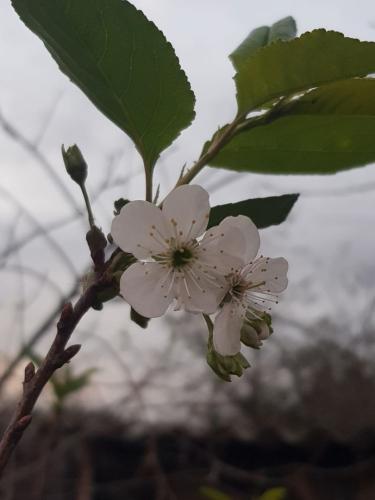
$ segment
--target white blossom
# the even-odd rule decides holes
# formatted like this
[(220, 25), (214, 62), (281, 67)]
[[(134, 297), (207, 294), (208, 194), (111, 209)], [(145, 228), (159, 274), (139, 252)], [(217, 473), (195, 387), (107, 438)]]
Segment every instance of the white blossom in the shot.
[(215, 318), (213, 336), (214, 347), (221, 355), (236, 355), (240, 350), (241, 329), (245, 320), (261, 319), (263, 313), (271, 311), (271, 304), (278, 303), (278, 294), (286, 288), (288, 283), (287, 277), (288, 263), (283, 257), (273, 258), (261, 256), (256, 258), (260, 246), (259, 231), (250, 219), (244, 216), (228, 217), (216, 228), (218, 232), (222, 230), (227, 233), (226, 227), (241, 229), (242, 239), (238, 237), (234, 240), (229, 240), (225, 237), (221, 242), (221, 249), (241, 260), (241, 267), (227, 276), (227, 289), (219, 312)]
[(139, 313), (147, 317), (157, 317), (163, 315), (173, 300), (177, 301), (176, 308), (183, 308), (188, 311), (197, 312), (212, 313), (216, 311), (226, 292), (225, 275), (239, 268), (240, 261), (225, 249), (221, 247), (221, 241), (242, 238), (239, 227), (223, 227), (218, 232), (216, 227), (211, 229), (201, 238), (207, 227), (210, 209), (208, 193), (202, 187), (186, 185), (176, 188), (167, 196), (161, 209), (146, 201), (132, 201), (125, 205), (118, 216), (113, 219), (111, 234), (115, 242), (122, 250), (133, 254), (140, 261), (131, 265), (123, 274), (120, 281), (120, 291), (125, 300)]

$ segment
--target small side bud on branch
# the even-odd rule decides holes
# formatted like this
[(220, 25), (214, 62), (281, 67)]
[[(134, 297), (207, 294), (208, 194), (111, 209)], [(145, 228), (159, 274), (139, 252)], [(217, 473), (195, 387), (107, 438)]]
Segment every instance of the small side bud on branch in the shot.
[(32, 415), (27, 415), (19, 419), (16, 425), (16, 431), (20, 432), (22, 433), (28, 426), (31, 422), (32, 418)]
[(57, 356), (54, 362), (54, 371), (60, 368), (66, 364), (69, 363), (72, 358), (78, 353), (81, 348), (81, 344), (74, 344), (65, 349), (62, 353)]
[(65, 350), (62, 357), (64, 358), (65, 363), (69, 362), (80, 350), (81, 348), (81, 344), (74, 344), (65, 349)]
[(80, 186), (84, 185), (87, 177), (87, 164), (80, 150), (77, 145), (70, 146), (66, 151), (63, 144), (62, 146), (62, 154), (65, 165), (66, 170), (70, 177)]
[(33, 363), (34, 362), (29, 362), (26, 366), (24, 372), (24, 384), (26, 384), (30, 382), (34, 376), (35, 374), (35, 367)]

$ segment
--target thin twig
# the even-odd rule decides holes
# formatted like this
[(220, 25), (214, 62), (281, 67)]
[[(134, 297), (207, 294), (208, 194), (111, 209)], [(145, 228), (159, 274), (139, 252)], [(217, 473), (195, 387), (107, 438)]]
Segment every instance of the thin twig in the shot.
[(0, 443), (0, 476), (9, 460), (12, 453), (32, 419), (31, 413), (44, 387), (56, 370), (71, 360), (79, 351), (81, 345), (72, 345), (67, 348), (65, 348), (71, 336), (80, 320), (91, 307), (94, 301), (100, 282), (96, 282), (83, 293), (74, 307), (69, 303), (64, 306), (57, 327), (57, 332), (53, 342), (48, 352), (40, 366), (35, 372), (35, 366), (31, 362), (26, 366), (23, 385), (23, 392), (17, 407), (5, 432)]
[(73, 299), (77, 294), (81, 286), (80, 282), (76, 281), (72, 286), (71, 290), (65, 296), (62, 304), (61, 300), (57, 305), (31, 335), (28, 341), (8, 364), (5, 370), (0, 377), (0, 393), (4, 385), (20, 362), (23, 358), (49, 329), (55, 320), (64, 303), (65, 303)]
[(246, 118), (242, 115), (238, 115), (231, 124), (227, 125), (215, 139), (212, 142), (208, 148), (207, 151), (202, 154), (197, 162), (177, 181), (176, 187), (186, 184), (190, 183), (192, 179), (196, 176), (209, 161), (213, 159), (228, 141), (235, 135), (238, 126)]

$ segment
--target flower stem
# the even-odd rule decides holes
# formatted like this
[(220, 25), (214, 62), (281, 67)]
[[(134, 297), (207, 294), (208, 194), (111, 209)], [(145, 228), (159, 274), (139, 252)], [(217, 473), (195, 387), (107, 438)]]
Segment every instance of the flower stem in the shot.
[(215, 157), (222, 148), (234, 135), (239, 124), (241, 124), (245, 119), (245, 115), (238, 115), (231, 124), (228, 125), (217, 138), (214, 139), (206, 152), (202, 154), (197, 162), (178, 180), (175, 187), (186, 184), (190, 183), (193, 178), (204, 168), (209, 161)]
[(206, 314), (202, 314), (207, 326), (209, 335), (208, 338), (208, 345), (211, 346), (212, 346), (213, 338), (213, 324), (211, 318)]
[(175, 186), (176, 187), (190, 183), (193, 178), (208, 164), (233, 137), (237, 133), (245, 129), (247, 130), (254, 127), (268, 123), (277, 116), (284, 102), (282, 98), (275, 106), (263, 114), (256, 116), (245, 118), (248, 114), (238, 114), (234, 120), (221, 131), (212, 141), (206, 152), (203, 152), (198, 160), (186, 173), (180, 177)]
[(84, 183), (83, 182), (80, 186), (86, 206), (90, 228), (93, 228), (95, 224), (94, 216), (92, 210), (88, 194)]
[(145, 164), (145, 174), (146, 190), (145, 199), (151, 203), (152, 203), (153, 199), (153, 170), (147, 166)]

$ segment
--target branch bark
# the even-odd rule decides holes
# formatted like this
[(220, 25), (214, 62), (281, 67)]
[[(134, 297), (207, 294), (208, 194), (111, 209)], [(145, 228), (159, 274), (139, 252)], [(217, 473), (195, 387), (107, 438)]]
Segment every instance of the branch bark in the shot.
[(11, 419), (0, 442), (0, 476), (5, 468), (17, 444), (21, 438), (25, 430), (31, 422), (33, 409), (44, 387), (56, 370), (71, 360), (78, 352), (81, 346), (77, 344), (66, 347), (69, 340), (80, 320), (91, 307), (95, 300), (96, 294), (101, 285), (101, 281), (99, 280), (85, 290), (73, 308), (72, 303), (67, 303), (63, 308), (57, 326), (57, 333), (48, 352), (39, 368), (36, 371), (33, 363), (29, 363), (25, 368), (22, 395)]

